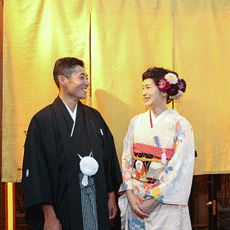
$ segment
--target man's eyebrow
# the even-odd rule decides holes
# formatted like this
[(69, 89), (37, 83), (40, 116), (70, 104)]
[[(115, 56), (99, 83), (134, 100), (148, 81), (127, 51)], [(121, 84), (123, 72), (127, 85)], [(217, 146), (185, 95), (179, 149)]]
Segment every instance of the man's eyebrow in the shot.
[(80, 75), (84, 75), (84, 76), (88, 77), (88, 74), (81, 72)]

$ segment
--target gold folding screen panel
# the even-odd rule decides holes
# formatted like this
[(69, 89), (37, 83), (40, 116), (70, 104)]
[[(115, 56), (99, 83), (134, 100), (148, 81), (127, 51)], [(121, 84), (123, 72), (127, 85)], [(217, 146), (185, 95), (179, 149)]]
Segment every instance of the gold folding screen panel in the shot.
[(31, 0), (5, 0), (4, 5), (4, 59), (3, 100), (3, 181), (20, 181), (25, 135), (31, 117), (42, 108), (53, 101), (58, 92), (52, 78), (52, 71), (54, 63), (58, 58), (66, 56), (73, 56), (83, 59), (86, 64), (86, 69), (89, 74), (89, 43), (90, 13), (91, 15), (91, 41), (92, 103), (102, 114), (111, 129), (114, 136), (119, 158), (122, 153), (122, 142), (130, 120), (135, 115), (145, 111), (141, 88), (141, 75), (150, 66), (162, 66), (177, 71), (179, 75), (187, 81), (188, 87), (183, 99), (175, 104), (175, 108), (190, 121), (194, 129), (196, 145), (198, 156), (195, 169), (195, 174), (214, 173), (226, 173), (230, 172), (229, 142), (229, 132), (230, 122), (228, 118), (230, 105), (228, 95), (230, 87), (228, 79), (230, 55), (227, 51), (230, 47), (230, 34), (229, 30), (230, 22), (230, 7), (228, 1), (221, 0), (207, 1), (199, 1), (173, 0), (169, 1), (109, 0), (100, 1), (62, 0), (37, 1)]

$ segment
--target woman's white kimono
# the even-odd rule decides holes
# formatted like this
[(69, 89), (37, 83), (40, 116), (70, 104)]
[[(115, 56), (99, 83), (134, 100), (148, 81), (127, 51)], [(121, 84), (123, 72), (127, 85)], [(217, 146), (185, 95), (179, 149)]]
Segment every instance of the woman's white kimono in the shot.
[[(189, 198), (193, 176), (195, 152), (193, 131), (189, 122), (184, 117), (180, 115), (174, 110), (168, 109), (155, 118), (151, 110), (136, 116), (131, 120), (127, 133), (124, 139), (122, 162), (123, 183), (120, 189), (120, 193), (128, 189), (132, 189), (137, 198), (141, 200), (151, 197), (153, 197), (160, 203), (155, 210), (151, 213), (149, 217), (143, 220), (134, 218), (125, 193), (119, 199), (119, 206), (121, 211), (122, 229), (144, 230), (163, 229), (182, 229), (184, 230), (191, 229), (191, 225), (187, 203)], [(164, 163), (160, 162), (163, 167), (155, 183), (149, 183), (134, 179), (135, 177), (133, 167), (133, 143), (140, 143), (160, 148), (164, 153), (164, 149), (171, 149), (174, 153), (171, 159)]]

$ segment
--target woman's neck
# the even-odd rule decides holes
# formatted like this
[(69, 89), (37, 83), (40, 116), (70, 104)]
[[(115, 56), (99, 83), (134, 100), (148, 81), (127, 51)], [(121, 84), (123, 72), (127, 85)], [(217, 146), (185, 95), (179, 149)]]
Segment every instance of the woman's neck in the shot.
[(168, 109), (166, 105), (159, 107), (156, 108), (152, 107), (152, 111), (155, 117), (157, 117), (163, 112)]

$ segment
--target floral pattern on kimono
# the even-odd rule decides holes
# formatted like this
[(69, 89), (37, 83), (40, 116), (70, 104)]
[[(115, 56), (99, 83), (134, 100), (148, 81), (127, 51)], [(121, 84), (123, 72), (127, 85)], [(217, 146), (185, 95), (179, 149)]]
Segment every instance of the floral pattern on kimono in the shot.
[[(156, 119), (150, 111), (144, 113), (136, 116), (131, 120), (127, 133), (124, 140), (122, 160), (122, 167), (123, 183), (119, 191), (124, 191), (128, 189), (132, 189), (134, 194), (140, 201), (149, 197), (150, 196), (155, 198), (159, 202), (163, 204), (176, 205), (183, 205), (187, 206), (191, 188), (194, 165), (194, 154), (195, 150), (193, 132), (190, 124), (184, 117), (180, 115), (174, 110), (169, 109), (160, 114)], [(132, 175), (133, 171), (133, 143), (141, 143), (152, 146), (159, 147), (163, 150), (167, 148), (174, 150), (174, 155), (164, 166), (164, 168), (159, 177), (154, 183), (149, 183), (134, 179), (135, 175)], [(149, 114), (151, 114), (153, 118), (153, 126), (151, 129)], [(135, 218), (129, 216), (129, 222), (136, 222)], [(129, 224), (129, 230), (131, 225)]]

